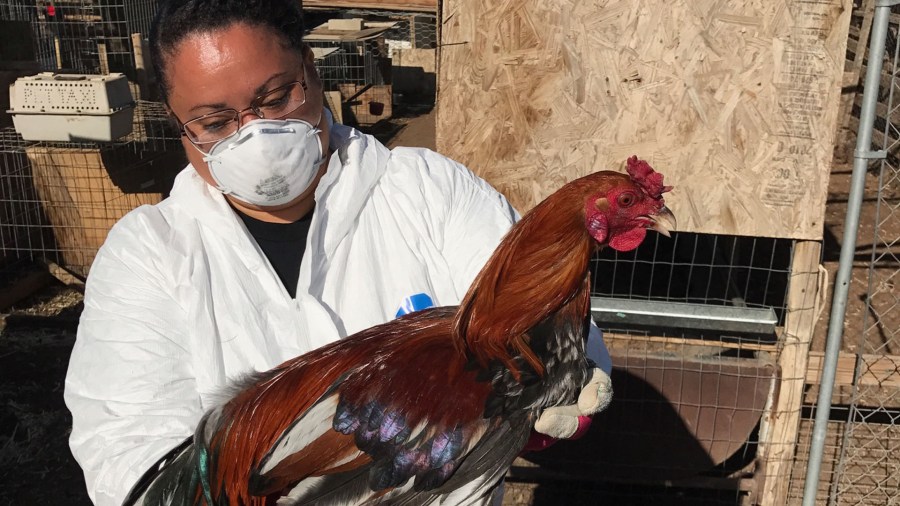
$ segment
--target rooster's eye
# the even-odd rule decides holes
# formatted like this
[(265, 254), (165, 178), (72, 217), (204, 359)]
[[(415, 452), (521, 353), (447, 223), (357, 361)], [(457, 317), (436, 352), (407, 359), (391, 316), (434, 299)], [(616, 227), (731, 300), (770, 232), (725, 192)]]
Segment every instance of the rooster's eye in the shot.
[(634, 204), (636, 199), (634, 193), (623, 193), (619, 195), (617, 201), (619, 206), (625, 208), (629, 207)]

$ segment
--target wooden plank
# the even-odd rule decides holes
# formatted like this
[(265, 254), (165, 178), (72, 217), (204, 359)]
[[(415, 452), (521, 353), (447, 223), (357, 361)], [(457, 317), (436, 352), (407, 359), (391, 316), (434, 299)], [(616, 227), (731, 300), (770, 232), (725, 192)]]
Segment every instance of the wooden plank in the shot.
[(852, 1), (848, 0), (723, 2), (711, 0), (661, 0), (610, 2), (602, 0), (531, 0), (513, 1), (447, 0), (443, 3), (437, 129), (438, 150), (470, 167), (504, 193), (523, 213), (567, 181), (601, 169), (621, 169), (626, 158), (636, 153), (663, 172), (676, 189), (667, 199), (679, 220), (679, 230), (704, 233), (808, 239), (821, 239)]
[(335, 19), (329, 19), (327, 23), (327, 29), (335, 31), (359, 31), (363, 29), (363, 18), (355, 18), (347, 19), (337, 18)]
[(99, 64), (99, 69), (100, 73), (106, 75), (110, 73), (107, 47), (106, 43), (97, 43), (97, 47)]
[(795, 246), (789, 286), (787, 311), (781, 352), (778, 357), (781, 380), (770, 398), (760, 429), (760, 471), (756, 474), (761, 482), (761, 505), (766, 506), (780, 506), (787, 504), (788, 478), (792, 464), (797, 441), (809, 353), (809, 348), (817, 317), (823, 301), (819, 294), (825, 290), (819, 284), (826, 278), (820, 274), (821, 243), (814, 241), (799, 241)]
[[(895, 388), (900, 387), (900, 356), (892, 355), (873, 355), (865, 354), (861, 357), (862, 369), (858, 383), (860, 385)], [(857, 362), (857, 355), (841, 352), (838, 359), (835, 381), (835, 387), (853, 386)], [(819, 385), (824, 363), (824, 352), (810, 352), (806, 380), (807, 384)]]
[(353, 42), (368, 40), (380, 36), (390, 28), (380, 26), (366, 28), (357, 31), (335, 30), (327, 28), (326, 24), (315, 29), (305, 36), (303, 40), (310, 41), (330, 41)]
[(311, 47), (314, 56), (314, 60), (317, 62), (340, 50), (340, 48), (332, 47)]
[(734, 349), (753, 351), (777, 352), (778, 344), (759, 343), (753, 342), (736, 342), (672, 337), (629, 334), (606, 331), (604, 331), (603, 336), (605, 342), (611, 347), (616, 346), (616, 341), (622, 341), (626, 343), (635, 343), (635, 342), (660, 344), (668, 346), (691, 346)]
[(58, 36), (54, 36), (54, 42), (56, 62), (56, 66), (57, 70), (61, 70), (63, 65), (62, 61), (61, 50), (60, 40)]
[[(123, 173), (123, 168), (133, 167), (132, 163), (137, 163), (137, 154), (129, 155), (127, 151), (116, 152), (119, 156), (104, 156), (104, 151), (100, 149), (57, 147), (37, 145), (26, 148), (26, 155), (32, 167), (34, 185), (49, 220), (53, 227), (53, 234), (61, 254), (63, 264), (71, 271), (85, 278), (97, 252), (105, 240), (109, 229), (121, 218), (133, 209), (143, 204), (154, 205), (162, 200), (162, 193), (130, 193), (123, 190), (118, 184), (141, 185), (153, 181), (155, 175), (152, 170), (130, 170)], [(140, 155), (146, 163), (152, 156), (146, 152)], [(119, 179), (115, 183), (112, 178), (113, 174)]]
[(303, 0), (302, 5), (304, 9), (309, 8), (339, 8), (372, 9), (398, 11), (427, 12), (437, 12), (438, 8), (438, 0)]
[(68, 286), (84, 294), (85, 284), (85, 280), (74, 273), (51, 261), (46, 262), (47, 272), (59, 281)]
[(344, 106), (344, 118), (347, 124), (363, 126), (371, 126), (378, 122), (392, 117), (392, 85), (368, 85), (364, 86), (346, 83), (339, 83), (338, 87), (341, 95), (341, 101)]
[[(863, 18), (858, 36), (855, 42), (853, 52), (853, 59), (847, 70), (849, 75), (846, 79), (850, 86), (856, 87), (860, 82), (860, 78), (866, 53), (866, 49), (868, 44), (872, 25), (874, 10), (874, 4), (875, 0), (865, 0), (863, 6)], [(846, 130), (849, 125), (852, 109), (857, 97), (857, 92), (853, 90), (843, 94), (841, 102), (841, 108), (839, 112), (839, 117), (841, 120), (841, 127)], [(846, 132), (841, 138), (845, 143), (848, 136)]]
[(343, 111), (343, 103), (340, 91), (327, 91), (324, 92), (328, 108), (331, 110), (335, 123), (344, 124)]

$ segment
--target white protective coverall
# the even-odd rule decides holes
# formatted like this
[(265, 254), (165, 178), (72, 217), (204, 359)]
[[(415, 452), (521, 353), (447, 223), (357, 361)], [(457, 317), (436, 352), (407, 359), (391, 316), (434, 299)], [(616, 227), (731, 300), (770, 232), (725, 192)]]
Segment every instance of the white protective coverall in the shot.
[[(413, 148), (386, 149), (377, 139), (336, 123), (331, 128), (332, 160), (316, 191), (316, 205), (301, 268), (296, 299), (291, 298), (260, 249), (220, 192), (206, 183), (190, 165), (178, 175), (170, 197), (157, 205), (136, 208), (113, 227), (94, 261), (86, 287), (85, 304), (65, 384), (65, 400), (74, 417), (70, 448), (84, 471), (90, 498), (98, 505), (119, 505), (138, 478), (157, 460), (191, 434), (203, 413), (217, 402), (223, 387), (247, 372), (267, 370), (291, 358), (365, 328), (391, 320), (412, 295), (425, 293), (438, 305), (456, 305), (501, 238), (518, 217), (505, 198), (464, 167), (429, 150)], [(600, 339), (593, 336), (592, 357), (608, 371), (610, 362)]]

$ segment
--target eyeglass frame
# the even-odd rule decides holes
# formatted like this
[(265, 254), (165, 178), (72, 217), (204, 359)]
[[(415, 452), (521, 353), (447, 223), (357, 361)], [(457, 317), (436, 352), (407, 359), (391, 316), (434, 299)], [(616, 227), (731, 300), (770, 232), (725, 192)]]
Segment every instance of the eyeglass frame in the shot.
[[(174, 112), (170, 109), (172, 116), (178, 124), (181, 135), (185, 137), (195, 146), (202, 149), (203, 146), (214, 144), (234, 136), (243, 125), (243, 118), (248, 111), (252, 111), (256, 116), (262, 119), (280, 119), (296, 111), (307, 103), (308, 95), (308, 86), (305, 77), (306, 72), (304, 68), (303, 75), (299, 80), (295, 80), (256, 96), (251, 102), (250, 106), (241, 110), (230, 108), (221, 109), (191, 119), (183, 123)], [(192, 139), (187, 129), (187, 125), (193, 122), (207, 118), (222, 113), (231, 111), (236, 113), (238, 125), (237, 129), (232, 133), (220, 139), (212, 141), (199, 142)], [(264, 97), (276, 92), (295, 85), (300, 85), (304, 95), (303, 100), (293, 109), (275, 118), (266, 118), (259, 109), (259, 101)]]

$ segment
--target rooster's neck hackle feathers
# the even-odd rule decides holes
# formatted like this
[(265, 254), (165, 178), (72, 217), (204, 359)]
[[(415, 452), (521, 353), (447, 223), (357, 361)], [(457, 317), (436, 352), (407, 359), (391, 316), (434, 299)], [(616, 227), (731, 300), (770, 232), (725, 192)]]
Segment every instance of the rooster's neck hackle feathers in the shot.
[[(582, 287), (590, 258), (597, 246), (585, 227), (584, 203), (588, 197), (622, 180), (622, 173), (601, 172), (573, 181), (549, 197), (524, 216), (502, 241), (489, 261), (478, 275), (461, 303), (454, 327), (457, 346), (484, 366), (492, 360), (499, 360), (518, 378), (519, 372), (513, 360), (514, 355), (522, 356), (535, 371), (543, 375), (543, 366), (526, 341), (528, 331), (572, 299)], [(610, 178), (611, 184), (603, 184)]]

